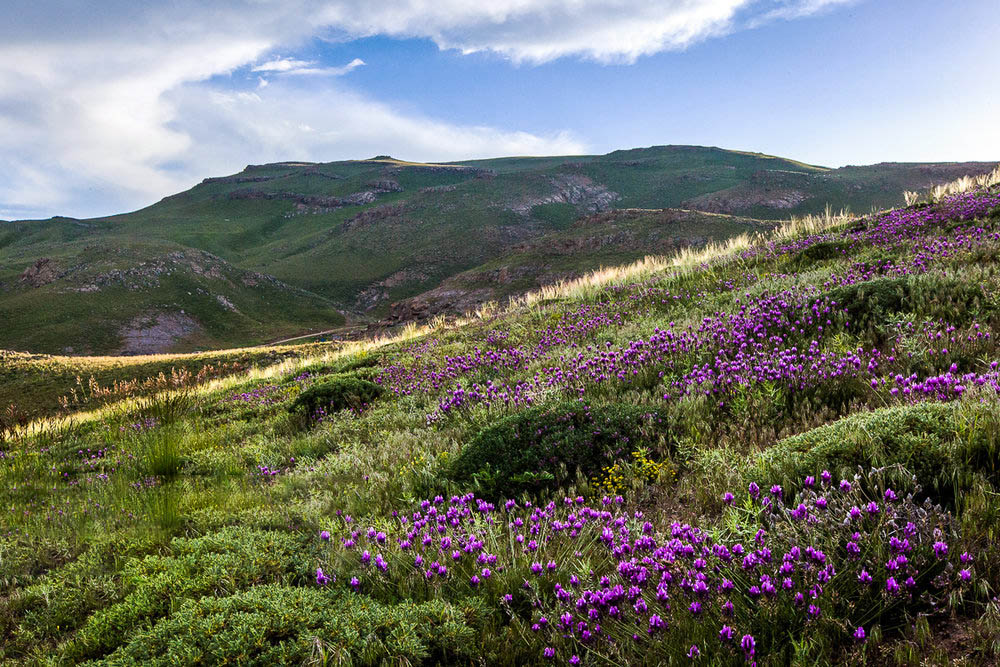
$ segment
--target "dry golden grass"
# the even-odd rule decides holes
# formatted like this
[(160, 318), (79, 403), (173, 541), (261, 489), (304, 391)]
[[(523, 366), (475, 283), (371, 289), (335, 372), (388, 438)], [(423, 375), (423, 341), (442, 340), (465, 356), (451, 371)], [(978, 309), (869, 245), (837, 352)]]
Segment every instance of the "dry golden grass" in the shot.
[(908, 206), (922, 202), (935, 203), (949, 196), (983, 188), (991, 187), (1000, 183), (1000, 165), (991, 172), (975, 176), (964, 176), (948, 183), (935, 186), (922, 195), (918, 192), (908, 191), (904, 192), (904, 198)]
[(857, 218), (849, 210), (843, 209), (837, 213), (833, 213), (829, 203), (822, 214), (799, 217), (794, 216), (772, 232), (772, 239), (778, 241), (788, 240), (803, 236), (821, 233), (833, 227), (852, 221)]
[[(580, 299), (587, 298), (608, 287), (647, 279), (657, 274), (668, 273), (679, 276), (695, 270), (701, 270), (712, 264), (724, 263), (736, 259), (739, 253), (752, 247), (772, 241), (784, 241), (803, 236), (817, 234), (857, 218), (845, 209), (835, 214), (828, 205), (823, 214), (793, 217), (768, 233), (743, 234), (721, 242), (715, 242), (696, 248), (684, 248), (669, 256), (649, 256), (630, 264), (611, 267), (603, 267), (574, 280), (564, 281), (543, 287), (511, 301), (507, 309), (515, 309), (557, 299)], [(495, 314), (499, 308), (494, 304), (488, 304), (474, 314), (479, 319)]]
[(670, 256), (649, 256), (627, 265), (600, 268), (579, 278), (548, 285), (511, 302), (511, 308), (535, 305), (546, 301), (558, 299), (585, 299), (610, 286), (641, 281), (658, 274), (669, 272), (678, 275), (701, 268), (711, 262), (723, 261), (726, 257), (735, 257), (737, 253), (761, 242), (764, 237), (759, 234), (743, 234), (721, 242), (708, 244), (698, 248), (685, 248)]
[[(137, 409), (150, 400), (168, 399), (181, 394), (198, 395), (226, 389), (248, 382), (271, 379), (293, 373), (311, 364), (333, 362), (349, 357), (362, 356), (389, 345), (397, 344), (432, 333), (448, 325), (442, 316), (424, 325), (409, 323), (398, 333), (361, 340), (339, 342), (317, 354), (289, 358), (271, 365), (251, 367), (238, 374), (219, 377), (198, 383), (191, 382), (174, 385), (170, 376), (164, 380), (163, 391), (141, 394), (125, 394), (121, 399), (91, 409), (33, 420), (19, 427), (19, 433), (38, 434), (88, 422), (101, 420), (113, 415)], [(165, 360), (171, 359), (170, 355), (160, 355)], [(108, 357), (109, 363), (114, 357)]]

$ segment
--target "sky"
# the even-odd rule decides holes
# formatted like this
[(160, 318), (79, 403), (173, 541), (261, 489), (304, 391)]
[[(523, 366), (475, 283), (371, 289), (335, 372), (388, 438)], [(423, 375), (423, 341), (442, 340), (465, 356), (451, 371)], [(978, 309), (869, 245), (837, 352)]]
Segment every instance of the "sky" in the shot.
[(246, 165), (285, 160), (330, 161), (386, 154), (414, 161), (442, 161), (515, 155), (589, 154), (649, 145), (692, 144), (762, 152), (827, 166), (895, 161), (1000, 161), (1000, 14), (992, 0), (379, 0), (0, 0), (0, 219), (98, 216), (138, 209), (208, 178), (238, 172)]

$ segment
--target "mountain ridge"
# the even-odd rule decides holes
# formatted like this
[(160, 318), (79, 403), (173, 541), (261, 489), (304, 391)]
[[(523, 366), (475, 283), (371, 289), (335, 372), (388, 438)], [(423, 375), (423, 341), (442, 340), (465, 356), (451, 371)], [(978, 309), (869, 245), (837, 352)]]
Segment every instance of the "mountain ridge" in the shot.
[[(620, 209), (686, 209), (760, 221), (820, 212), (828, 205), (860, 211), (903, 204), (903, 190), (920, 190), (957, 177), (989, 171), (997, 163), (893, 163), (832, 169), (770, 155), (710, 147), (670, 145), (618, 150), (604, 155), (508, 157), (435, 164), (411, 162), (388, 156), (323, 163), (291, 161), (249, 166), (234, 174), (211, 178), (138, 211), (84, 220), (64, 217), (0, 223), (0, 319), (14, 323), (0, 334), (0, 348), (52, 353), (181, 352), (254, 344), (317, 331), (335, 330), (346, 322), (398, 322), (407, 302), (452, 284), (464, 273), (499, 269), (505, 257), (523, 267), (526, 244), (560, 243), (574, 221)], [(192, 319), (172, 334), (136, 348), (128, 343), (133, 321)], [(563, 257), (553, 273), (568, 276), (598, 267), (602, 258), (593, 250)], [(626, 239), (636, 221), (610, 220), (606, 235)], [(619, 249), (605, 260), (630, 262), (643, 248)], [(167, 263), (171, 273), (140, 280), (138, 274)], [(180, 252), (203, 258), (185, 267), (169, 254)], [(483, 298), (508, 298), (517, 292), (502, 288), (484, 293)], [(30, 268), (43, 261), (50, 269), (43, 278), (32, 277)], [(213, 275), (196, 267), (224, 261)], [(246, 285), (241, 272), (264, 277)], [(691, 228), (687, 242), (706, 236)]]

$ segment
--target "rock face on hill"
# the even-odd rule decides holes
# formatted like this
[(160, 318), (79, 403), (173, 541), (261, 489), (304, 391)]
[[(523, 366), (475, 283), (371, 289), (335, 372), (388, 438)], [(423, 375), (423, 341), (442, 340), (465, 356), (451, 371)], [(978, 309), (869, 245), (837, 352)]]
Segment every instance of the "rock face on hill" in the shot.
[(779, 170), (758, 170), (744, 184), (694, 198), (683, 203), (684, 208), (724, 214), (740, 214), (761, 208), (774, 210), (776, 213), (796, 208), (812, 197), (808, 192), (813, 175), (804, 173)]
[(571, 204), (586, 212), (599, 212), (607, 210), (611, 207), (612, 203), (621, 198), (619, 194), (610, 190), (606, 186), (595, 182), (587, 175), (568, 173), (561, 173), (550, 178), (549, 182), (553, 190), (551, 194), (523, 199), (512, 205), (511, 209), (521, 215), (529, 215), (533, 207), (546, 204)]
[(348, 206), (359, 206), (374, 202), (378, 193), (373, 190), (369, 190), (353, 193), (343, 197), (326, 196), (289, 192), (270, 192), (254, 189), (242, 189), (232, 192), (227, 196), (231, 200), (287, 200), (303, 206), (323, 208), (331, 210)]
[(341, 226), (344, 231), (370, 226), (389, 219), (400, 218), (405, 214), (407, 208), (403, 205), (381, 205), (360, 212), (347, 220)]
[(180, 340), (200, 330), (202, 326), (190, 316), (182, 311), (176, 312), (156, 312), (143, 314), (132, 319), (121, 331), (123, 343), (119, 353), (123, 355), (132, 355), (153, 354), (168, 351)]
[(40, 258), (35, 263), (24, 270), (19, 279), (19, 283), (35, 288), (40, 287), (58, 280), (64, 274), (58, 265), (49, 258)]

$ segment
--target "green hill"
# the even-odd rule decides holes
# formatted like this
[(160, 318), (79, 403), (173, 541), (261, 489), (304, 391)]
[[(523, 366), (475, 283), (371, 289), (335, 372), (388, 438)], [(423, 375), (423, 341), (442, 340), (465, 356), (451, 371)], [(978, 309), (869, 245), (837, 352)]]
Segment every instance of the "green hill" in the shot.
[[(1000, 170), (992, 178), (910, 206), (865, 215), (798, 220), (751, 237), (732, 235), (762, 225), (752, 219), (674, 210), (608, 212), (583, 218), (504, 258), (508, 271), (546, 261), (557, 267), (561, 249), (590, 259), (719, 227), (719, 242), (554, 284), (459, 322), (407, 327), (390, 338), (131, 360), (3, 356), (16, 405), (0, 416), (0, 665), (603, 664), (835, 665), (998, 664), (1000, 566)], [(85, 395), (90, 374), (99, 386), (128, 379), (110, 396), (95, 389), (54, 418), (28, 423), (11, 417)], [(168, 367), (184, 368), (186, 381), (157, 380)], [(593, 233), (614, 223), (612, 239)]]
[[(316, 164), (286, 163), (249, 166), (237, 175), (214, 178), (135, 213), (84, 221), (65, 218), (0, 224), (0, 347), (35, 352), (89, 354), (191, 351), (265, 342), (311, 331), (335, 330), (350, 321), (375, 321), (390, 314), (391, 304), (438, 288), (445, 280), (522, 248), (549, 233), (564, 231), (578, 217), (620, 208), (686, 208), (769, 220), (846, 206), (856, 211), (901, 204), (901, 193), (989, 168), (986, 164), (880, 165), (832, 170), (765, 155), (690, 146), (665, 146), (614, 152), (601, 156), (508, 158), (442, 165), (412, 163), (389, 158)], [(568, 274), (592, 268), (590, 258), (576, 266), (566, 257), (558, 269)], [(692, 239), (711, 236), (691, 228)]]
[(419, 321), (438, 315), (451, 315), (470, 312), (490, 302), (501, 304), (538, 288), (574, 279), (599, 268), (628, 264), (651, 255), (672, 255), (683, 249), (701, 247), (745, 235), (756, 235), (772, 230), (777, 222), (680, 209), (615, 209), (580, 217), (564, 229), (547, 233), (513, 247), (510, 251), (484, 264), (446, 279), (436, 289), (393, 303), (387, 323)]

